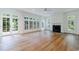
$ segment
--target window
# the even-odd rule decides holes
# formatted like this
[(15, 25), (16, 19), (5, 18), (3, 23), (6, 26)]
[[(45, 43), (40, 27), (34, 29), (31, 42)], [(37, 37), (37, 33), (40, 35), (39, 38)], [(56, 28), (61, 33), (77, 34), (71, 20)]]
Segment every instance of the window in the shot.
[(68, 28), (72, 30), (74, 30), (74, 21), (68, 21)]
[(28, 30), (28, 21), (25, 21), (25, 30)]
[(36, 29), (36, 21), (34, 21), (34, 29)]
[(75, 30), (75, 21), (74, 23), (75, 19), (75, 16), (71, 15), (73, 16), (68, 16), (68, 30)]
[(23, 22), (25, 23), (24, 26), (25, 26), (25, 30), (28, 30), (29, 23), (28, 19), (30, 19), (28, 17), (24, 17), (25, 21)]
[(40, 28), (40, 23), (39, 18), (37, 21), (35, 18), (29, 17), (24, 17), (24, 21), (25, 25), (24, 23), (25, 28), (23, 29), (27, 30), (30, 30)]
[(39, 28), (39, 20), (37, 23), (37, 28)]
[(12, 24), (12, 31), (17, 31), (18, 29), (18, 19), (14, 18), (13, 17)]
[(44, 27), (44, 23), (42, 21), (42, 29)]
[(30, 21), (30, 29), (33, 29), (33, 21)]
[(10, 30), (10, 18), (3, 18), (3, 32), (9, 32)]
[(32, 18), (29, 19), (32, 20)]

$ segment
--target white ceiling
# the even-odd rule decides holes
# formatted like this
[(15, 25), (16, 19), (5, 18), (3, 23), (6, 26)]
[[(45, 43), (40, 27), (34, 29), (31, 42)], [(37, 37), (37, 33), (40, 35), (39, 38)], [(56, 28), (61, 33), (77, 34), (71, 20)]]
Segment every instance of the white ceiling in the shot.
[[(78, 8), (19, 8), (19, 10), (32, 13), (45, 16), (49, 16), (54, 14), (57, 13), (68, 12), (69, 11), (76, 10)], [(46, 9), (46, 11), (44, 10)]]

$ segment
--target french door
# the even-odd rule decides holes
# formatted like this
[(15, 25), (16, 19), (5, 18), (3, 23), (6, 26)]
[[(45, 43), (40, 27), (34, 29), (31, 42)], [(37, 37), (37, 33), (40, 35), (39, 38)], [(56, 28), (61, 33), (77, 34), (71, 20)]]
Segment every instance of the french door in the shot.
[(2, 17), (2, 35), (4, 35), (13, 34), (18, 32), (18, 18), (14, 18), (6, 17)]
[(12, 18), (11, 27), (11, 32), (13, 33), (17, 33), (18, 31), (18, 18)]
[(2, 20), (2, 34), (5, 35), (10, 33), (10, 18), (7, 17), (3, 17)]
[(77, 26), (76, 28), (77, 25), (76, 18), (75, 16), (74, 16), (68, 16), (67, 19), (67, 32), (70, 33), (76, 33)]

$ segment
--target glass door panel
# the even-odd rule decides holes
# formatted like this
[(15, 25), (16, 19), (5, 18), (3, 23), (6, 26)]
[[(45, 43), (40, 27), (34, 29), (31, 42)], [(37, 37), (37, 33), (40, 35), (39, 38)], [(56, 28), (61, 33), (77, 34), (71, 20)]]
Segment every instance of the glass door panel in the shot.
[(34, 29), (36, 29), (36, 21), (34, 21)]
[(9, 32), (10, 30), (10, 18), (3, 18), (3, 32)]
[(76, 31), (76, 17), (74, 16), (68, 16), (67, 19), (68, 23), (67, 21), (67, 29), (69, 33), (75, 33)]
[(37, 23), (37, 28), (39, 28), (39, 20)]
[(33, 21), (30, 21), (30, 30), (33, 29)]
[(28, 21), (25, 21), (25, 30), (28, 30)]
[(15, 19), (15, 17), (12, 21), (12, 31), (18, 31), (18, 19)]

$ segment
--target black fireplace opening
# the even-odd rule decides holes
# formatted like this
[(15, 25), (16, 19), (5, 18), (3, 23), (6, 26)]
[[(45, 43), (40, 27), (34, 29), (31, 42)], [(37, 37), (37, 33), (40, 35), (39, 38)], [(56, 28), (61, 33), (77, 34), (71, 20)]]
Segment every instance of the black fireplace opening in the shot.
[(60, 34), (61, 30), (61, 25), (54, 25), (52, 26), (53, 32), (59, 32)]

